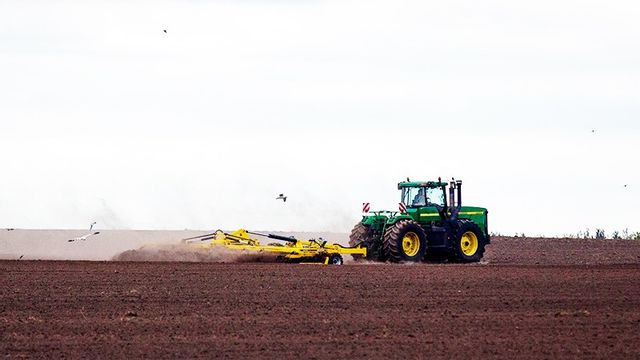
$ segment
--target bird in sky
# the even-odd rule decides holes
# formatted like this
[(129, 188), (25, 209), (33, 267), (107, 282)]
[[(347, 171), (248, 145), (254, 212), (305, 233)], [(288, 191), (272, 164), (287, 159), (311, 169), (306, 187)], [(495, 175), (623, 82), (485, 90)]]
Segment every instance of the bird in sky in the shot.
[(80, 241), (84, 241), (91, 236), (100, 234), (100, 232), (98, 231), (92, 232), (92, 229), (96, 222), (91, 222), (89, 230), (91, 232), (82, 236), (71, 239), (68, 240), (68, 242)]
[(281, 193), (281, 194), (278, 195), (278, 197), (276, 197), (276, 200), (283, 200), (283, 202), (286, 202), (287, 198), (287, 196), (285, 196), (285, 195)]
[(165, 33), (167, 33), (167, 30), (165, 29), (162, 31)]

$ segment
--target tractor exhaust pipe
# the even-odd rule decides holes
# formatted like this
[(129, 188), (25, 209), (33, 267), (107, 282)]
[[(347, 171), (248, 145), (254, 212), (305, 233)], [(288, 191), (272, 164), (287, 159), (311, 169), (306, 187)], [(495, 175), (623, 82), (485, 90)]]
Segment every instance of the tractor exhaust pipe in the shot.
[[(456, 180), (452, 178), (449, 184), (450, 211), (450, 215), (449, 220), (454, 222), (457, 218), (462, 206), (461, 199), (461, 188), (462, 180)], [(457, 194), (455, 193), (457, 189)]]
[(455, 202), (455, 187), (456, 185), (452, 178), (452, 180), (449, 184), (449, 205), (451, 209), (454, 209), (456, 205)]

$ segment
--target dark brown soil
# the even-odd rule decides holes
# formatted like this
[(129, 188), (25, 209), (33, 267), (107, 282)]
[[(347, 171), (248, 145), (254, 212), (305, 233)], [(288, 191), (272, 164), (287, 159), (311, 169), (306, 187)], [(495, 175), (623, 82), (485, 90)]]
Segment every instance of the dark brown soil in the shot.
[(9, 358), (32, 357), (41, 358), (329, 358), (558, 358), (640, 358), (640, 242), (594, 242), (570, 240), (497, 239), (488, 250), (485, 263), (470, 265), (434, 264), (393, 265), (374, 264), (333, 266), (249, 263), (0, 261), (0, 355)]
[(615, 264), (640, 264), (640, 241), (626, 240), (606, 240), (559, 238), (529, 238), (495, 237), (487, 248), (484, 258), (485, 262), (492, 264), (545, 265), (592, 265)]

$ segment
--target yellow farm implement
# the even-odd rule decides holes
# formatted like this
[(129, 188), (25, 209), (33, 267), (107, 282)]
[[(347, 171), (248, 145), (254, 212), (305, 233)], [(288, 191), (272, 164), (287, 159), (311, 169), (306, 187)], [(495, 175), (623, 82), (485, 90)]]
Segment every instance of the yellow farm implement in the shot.
[[(277, 235), (252, 232), (242, 229), (229, 233), (219, 230), (212, 233), (190, 238), (183, 239), (183, 242), (200, 249), (215, 251), (216, 248), (223, 248), (254, 253), (275, 255), (278, 261), (292, 263), (334, 264), (339, 265), (343, 264), (343, 254), (359, 255), (365, 258), (368, 250), (364, 247), (345, 247), (338, 244), (329, 244), (322, 239), (300, 240), (293, 237), (288, 237)], [(256, 238), (250, 235), (265, 237), (276, 240), (286, 241), (283, 243), (271, 243), (264, 245)]]

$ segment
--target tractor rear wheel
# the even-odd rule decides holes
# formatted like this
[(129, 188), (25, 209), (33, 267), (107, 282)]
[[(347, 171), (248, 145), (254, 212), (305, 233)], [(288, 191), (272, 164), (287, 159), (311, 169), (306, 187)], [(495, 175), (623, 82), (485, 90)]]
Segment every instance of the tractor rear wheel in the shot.
[(478, 262), (482, 259), (485, 249), (485, 245), (486, 243), (484, 234), (478, 226), (478, 225), (470, 221), (461, 221), (460, 225), (452, 246), (453, 251), (452, 256), (454, 261), (467, 263), (474, 262)]
[(424, 231), (417, 222), (410, 220), (401, 220), (386, 228), (383, 241), (385, 255), (390, 261), (397, 262), (410, 261), (414, 262), (421, 261), (425, 255), (427, 246), (426, 235)]
[[(367, 258), (371, 258), (374, 245), (374, 240), (372, 234), (372, 230), (370, 226), (365, 225), (361, 223), (357, 223), (354, 227), (351, 232), (349, 239), (349, 246), (354, 247), (361, 246), (367, 248)], [(360, 255), (352, 255), (353, 259), (356, 261), (364, 260), (365, 258)]]

